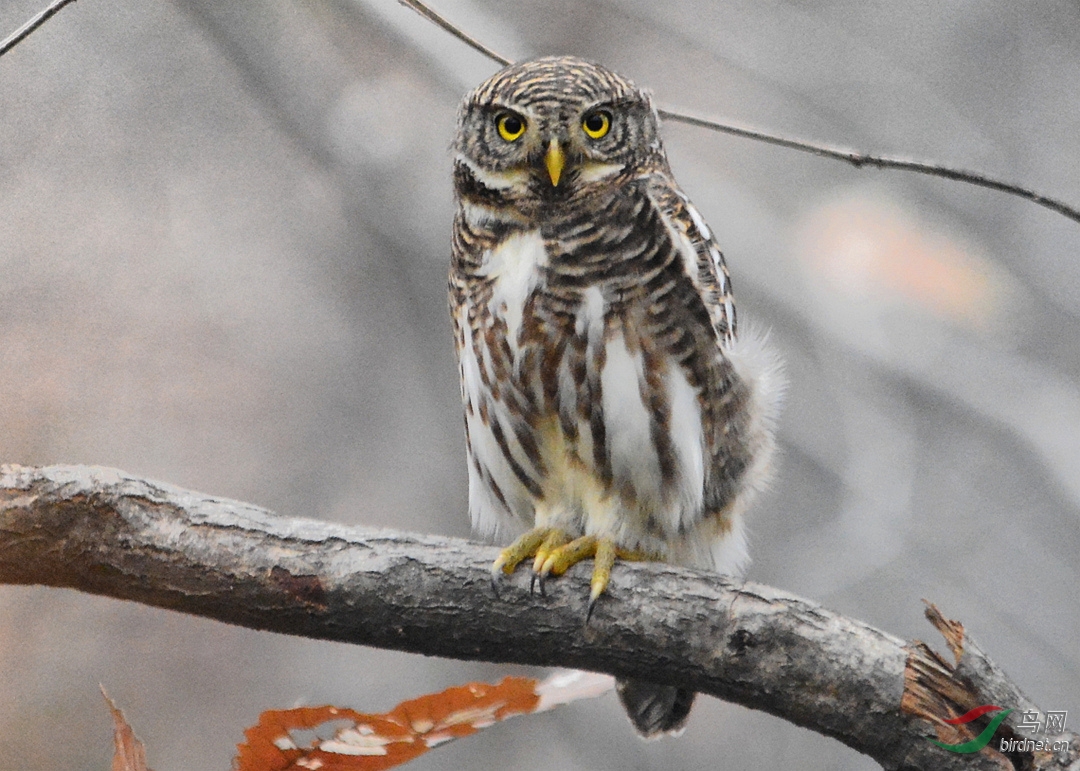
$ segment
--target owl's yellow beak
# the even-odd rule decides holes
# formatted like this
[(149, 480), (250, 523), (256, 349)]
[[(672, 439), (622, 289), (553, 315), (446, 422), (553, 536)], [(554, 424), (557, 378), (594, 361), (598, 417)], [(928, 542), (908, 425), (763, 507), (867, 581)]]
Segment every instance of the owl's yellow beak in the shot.
[(553, 186), (557, 187), (565, 164), (565, 156), (561, 147), (557, 140), (552, 139), (549, 144), (545, 157), (545, 165), (549, 174)]

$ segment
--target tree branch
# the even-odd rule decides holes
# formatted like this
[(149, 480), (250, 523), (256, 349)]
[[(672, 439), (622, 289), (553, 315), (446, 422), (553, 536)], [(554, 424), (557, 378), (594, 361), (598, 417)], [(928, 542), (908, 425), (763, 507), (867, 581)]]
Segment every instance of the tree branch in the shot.
[(399, 4), (406, 6), (434, 24), (490, 59), (504, 66), (512, 64), (512, 60), (500, 54), (473, 37), (425, 4), (419, 0), (398, 0)]
[(0, 57), (7, 53), (26, 38), (67, 5), (75, 0), (54, 0), (42, 10), (2, 41), (0, 41)]
[(958, 181), (1015, 196), (1034, 203), (1080, 224), (1080, 210), (1058, 199), (1045, 195), (1025, 186), (1001, 180), (980, 172), (953, 168), (932, 162), (868, 154), (848, 149), (771, 134), (766, 132), (694, 115), (687, 111), (659, 108), (658, 113), (661, 118), (782, 147), (846, 162), (857, 168), (867, 167), (908, 171)]
[(1064, 735), (1071, 747), (1055, 756), (1003, 756), (989, 749), (975, 755), (959, 755), (937, 748), (928, 738), (952, 742), (972, 729), (942, 722), (964, 712), (983, 686), (1020, 698), (1019, 690), (968, 640), (982, 666), (966, 668), (967, 680), (919, 642), (912, 644), (778, 590), (755, 584), (733, 585), (720, 576), (657, 564), (620, 564), (588, 627), (583, 626), (588, 595), (585, 565), (549, 583), (547, 597), (529, 593), (529, 576), (522, 571), (493, 588), (489, 568), (496, 550), (460, 540), (283, 518), (249, 504), (207, 496), (93, 466), (32, 468), (0, 465), (0, 582), (67, 587), (207, 617), (256, 629), (461, 659), (567, 666), (679, 685), (768, 712), (838, 740), (873, 757), (887, 769), (991, 769), (1014, 768), (1080, 770), (1080, 736)]

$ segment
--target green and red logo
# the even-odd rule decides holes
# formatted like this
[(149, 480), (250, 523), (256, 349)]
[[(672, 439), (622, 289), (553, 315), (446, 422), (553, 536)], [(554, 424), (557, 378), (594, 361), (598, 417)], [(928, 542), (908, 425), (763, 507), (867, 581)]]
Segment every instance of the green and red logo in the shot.
[(991, 705), (982, 705), (971, 710), (962, 716), (943, 721), (951, 725), (960, 725), (969, 723), (991, 712), (998, 712), (979, 735), (970, 741), (958, 744), (948, 744), (935, 740), (931, 741), (946, 750), (957, 753), (974, 753), (981, 750), (989, 743), (999, 726), (1013, 710)]

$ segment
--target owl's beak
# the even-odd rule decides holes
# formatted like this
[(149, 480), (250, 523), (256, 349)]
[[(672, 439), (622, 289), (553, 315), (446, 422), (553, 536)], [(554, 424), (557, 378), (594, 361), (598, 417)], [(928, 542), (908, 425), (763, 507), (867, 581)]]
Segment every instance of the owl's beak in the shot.
[(557, 188), (565, 163), (565, 155), (557, 139), (552, 139), (549, 144), (544, 161), (553, 186)]

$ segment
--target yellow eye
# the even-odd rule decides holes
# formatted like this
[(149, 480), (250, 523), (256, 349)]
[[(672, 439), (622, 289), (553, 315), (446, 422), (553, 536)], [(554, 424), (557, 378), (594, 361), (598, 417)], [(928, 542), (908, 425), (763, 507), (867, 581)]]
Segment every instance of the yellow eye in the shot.
[(520, 138), (524, 133), (526, 128), (526, 124), (524, 120), (518, 116), (510, 113), (501, 114), (497, 119), (497, 128), (500, 136), (507, 142), (513, 142)]
[(610, 114), (603, 111), (592, 113), (585, 117), (582, 123), (582, 127), (587, 136), (593, 139), (599, 139), (605, 136), (609, 132), (611, 121)]

